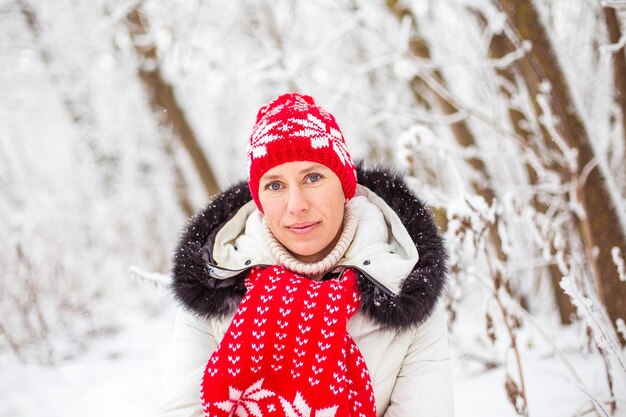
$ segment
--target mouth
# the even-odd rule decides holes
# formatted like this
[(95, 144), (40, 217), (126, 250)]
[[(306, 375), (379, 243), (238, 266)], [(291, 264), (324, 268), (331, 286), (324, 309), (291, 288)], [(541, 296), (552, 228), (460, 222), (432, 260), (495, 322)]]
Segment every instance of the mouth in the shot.
[(305, 234), (310, 232), (314, 230), (321, 222), (301, 222), (299, 223), (293, 224), (287, 227), (287, 229), (296, 234)]

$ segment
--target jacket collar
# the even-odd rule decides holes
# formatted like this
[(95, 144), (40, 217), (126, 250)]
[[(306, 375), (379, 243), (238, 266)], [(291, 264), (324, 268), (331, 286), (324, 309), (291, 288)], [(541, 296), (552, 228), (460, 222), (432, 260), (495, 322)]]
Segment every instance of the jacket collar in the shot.
[[(408, 188), (398, 173), (384, 168), (364, 168), (359, 164), (356, 171), (360, 186), (357, 195), (351, 202), (360, 214), (358, 231), (364, 232), (377, 225), (368, 223), (368, 216), (375, 212), (382, 214), (388, 236), (377, 244), (367, 235), (355, 236), (355, 240), (339, 264), (359, 269), (359, 286), (361, 293), (361, 311), (382, 326), (399, 330), (423, 322), (430, 314), (444, 288), (447, 256), (441, 237), (428, 209)], [(243, 281), (247, 270), (254, 265), (275, 263), (262, 239), (261, 222), (245, 182), (241, 182), (216, 196), (207, 207), (191, 219), (180, 241), (174, 257), (172, 289), (176, 298), (188, 309), (198, 314), (210, 317), (222, 317), (234, 311), (245, 292)], [(373, 222), (380, 224), (380, 219)]]
[[(378, 286), (394, 296), (400, 294), (402, 281), (411, 272), (418, 260), (418, 254), (410, 236), (397, 215), (382, 199), (364, 186), (359, 184), (355, 195), (347, 204), (357, 215), (357, 231), (347, 251), (339, 261), (336, 267), (351, 267), (360, 270)], [(220, 270), (243, 271), (251, 266), (276, 264), (275, 260), (269, 251), (264, 232), (262, 215), (253, 202), (248, 202), (220, 229), (211, 248), (214, 261), (212, 271)], [(219, 275), (214, 272), (212, 276), (220, 280)]]

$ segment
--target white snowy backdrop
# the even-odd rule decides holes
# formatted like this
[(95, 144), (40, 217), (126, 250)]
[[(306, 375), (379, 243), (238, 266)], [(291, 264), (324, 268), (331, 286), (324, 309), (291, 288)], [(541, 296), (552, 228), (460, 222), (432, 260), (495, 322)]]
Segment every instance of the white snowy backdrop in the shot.
[[(160, 367), (167, 350), (175, 307), (163, 284), (180, 231), (190, 213), (206, 204), (210, 192), (244, 178), (245, 148), (258, 106), (284, 92), (295, 90), (309, 94), (337, 117), (354, 158), (391, 163), (408, 172), (410, 184), (434, 211), (451, 251), (450, 283), (445, 297), (449, 313), (457, 416), (547, 416), (626, 415), (626, 362), (622, 343), (626, 338), (626, 325), (606, 309), (607, 301), (598, 295), (600, 273), (588, 260), (604, 252), (601, 240), (588, 246), (593, 206), (581, 204), (582, 183), (599, 171), (608, 195), (600, 210), (615, 213), (613, 228), (623, 240), (609, 244), (612, 273), (625, 288), (626, 172), (625, 104), (619, 101), (615, 57), (624, 60), (625, 35), (611, 42), (606, 11), (611, 9), (623, 34), (626, 30), (624, 1), (490, 0), (387, 1), (345, 0), (288, 1), (112, 0), (72, 1), (0, 0), (0, 398), (0, 416), (151, 416), (157, 414)], [(566, 111), (577, 113), (596, 157), (579, 167), (578, 150), (560, 129), (566, 122), (550, 95), (559, 89), (545, 79), (530, 80), (523, 63), (537, 49), (503, 11), (514, 2), (521, 16), (532, 3), (540, 19), (525, 22), (532, 28), (545, 28), (572, 100)], [(496, 40), (514, 45), (499, 55)]]

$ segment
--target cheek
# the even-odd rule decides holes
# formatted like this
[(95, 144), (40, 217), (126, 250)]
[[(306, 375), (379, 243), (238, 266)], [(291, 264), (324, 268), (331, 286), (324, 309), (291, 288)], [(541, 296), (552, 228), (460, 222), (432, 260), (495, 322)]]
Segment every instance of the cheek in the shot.
[(261, 200), (263, 211), (264, 216), (270, 227), (270, 229), (275, 235), (280, 232), (280, 227), (283, 211), (280, 206), (279, 202), (270, 199), (265, 201)]
[(343, 220), (343, 213), (345, 205), (345, 200), (342, 189), (340, 187), (339, 190), (335, 190), (318, 199), (318, 206), (320, 210), (324, 212), (326, 217), (332, 220), (331, 223), (335, 226), (339, 227)]

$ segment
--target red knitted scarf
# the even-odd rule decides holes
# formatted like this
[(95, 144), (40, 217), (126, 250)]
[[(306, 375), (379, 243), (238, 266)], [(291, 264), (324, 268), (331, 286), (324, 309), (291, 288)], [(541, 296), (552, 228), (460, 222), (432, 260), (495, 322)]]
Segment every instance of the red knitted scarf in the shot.
[(322, 282), (316, 282), (278, 266), (253, 269), (246, 280), (247, 291), (223, 339), (208, 361), (202, 381), (201, 393), (205, 415), (211, 417), (225, 416), (352, 417), (375, 417), (374, 397), (369, 373), (361, 353), (346, 329), (346, 323), (358, 308), (360, 301), (355, 271), (347, 269), (340, 278)]

